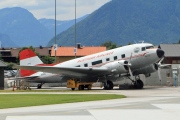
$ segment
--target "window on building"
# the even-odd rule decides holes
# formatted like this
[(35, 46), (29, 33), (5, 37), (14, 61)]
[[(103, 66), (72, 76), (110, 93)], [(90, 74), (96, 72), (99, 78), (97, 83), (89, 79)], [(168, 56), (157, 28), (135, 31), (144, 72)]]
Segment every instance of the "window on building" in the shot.
[(92, 65), (95, 65), (103, 63), (102, 62), (102, 60), (100, 60), (92, 62)]

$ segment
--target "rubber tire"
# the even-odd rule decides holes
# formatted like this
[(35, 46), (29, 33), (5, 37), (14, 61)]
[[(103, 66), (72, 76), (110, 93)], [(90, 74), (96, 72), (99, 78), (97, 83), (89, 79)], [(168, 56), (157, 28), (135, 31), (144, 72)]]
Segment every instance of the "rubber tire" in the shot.
[(114, 86), (114, 85), (112, 81), (108, 80), (107, 83), (106, 87), (105, 85), (104, 88), (106, 90), (112, 90)]
[(84, 90), (84, 85), (79, 85), (78, 89), (80, 90)]
[(70, 88), (73, 90), (75, 90), (75, 88)]
[(138, 79), (134, 85), (135, 88), (138, 89), (142, 89), (144, 85), (144, 82), (143, 84), (142, 80), (139, 79), (139, 81)]
[(42, 85), (40, 84), (38, 84), (37, 87), (37, 89), (41, 89)]
[(93, 85), (88, 85), (87, 89), (90, 90), (91, 90), (92, 86)]

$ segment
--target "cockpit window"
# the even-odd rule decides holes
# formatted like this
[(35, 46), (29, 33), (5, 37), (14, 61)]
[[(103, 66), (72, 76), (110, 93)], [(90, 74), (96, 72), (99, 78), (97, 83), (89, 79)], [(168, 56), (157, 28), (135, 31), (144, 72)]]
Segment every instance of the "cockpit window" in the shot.
[(154, 46), (147, 46), (146, 49), (150, 49), (155, 47)]
[(143, 46), (141, 50), (144, 51), (147, 49), (144, 47)]

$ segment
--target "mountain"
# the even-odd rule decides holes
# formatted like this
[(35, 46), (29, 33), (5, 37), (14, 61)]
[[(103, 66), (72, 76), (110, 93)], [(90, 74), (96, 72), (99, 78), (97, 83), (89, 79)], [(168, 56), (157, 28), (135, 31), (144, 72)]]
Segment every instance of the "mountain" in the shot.
[[(56, 26), (57, 34), (58, 34), (66, 30), (75, 24), (75, 20), (74, 19), (72, 20), (63, 20), (65, 21), (57, 20), (56, 22)], [(54, 19), (50, 19), (42, 18), (43, 19), (39, 19), (39, 22), (43, 25), (50, 31), (54, 33), (54, 30), (55, 28), (54, 29), (55, 21)], [(76, 20), (77, 23), (82, 20), (86, 18), (88, 15), (84, 15), (86, 16), (81, 17)]]
[[(77, 36), (76, 40), (77, 42), (87, 46), (92, 45), (100, 45), (106, 41), (110, 40), (118, 45), (122, 45), (127, 44), (130, 42), (132, 43), (144, 40), (146, 42), (150, 42), (157, 45), (161, 43), (177, 43), (180, 37), (180, 1), (178, 0), (121, 0), (112, 0), (88, 16), (88, 17), (77, 24), (77, 32), (76, 36)], [(68, 45), (74, 46), (74, 26), (67, 30), (57, 35), (57, 41), (58, 45)], [(54, 38), (48, 43), (48, 47), (53, 44)]]
[(19, 44), (17, 45), (21, 47), (24, 46), (38, 46), (42, 45), (43, 46), (47, 45), (49, 39), (53, 37), (51, 36), (54, 36), (49, 34), (49, 30), (44, 27), (30, 12), (25, 9), (18, 7), (14, 7), (12, 8), (8, 8), (0, 9), (0, 29), (1, 27), (0, 33), (8, 35), (13, 42), (14, 40), (14, 43)]
[(18, 45), (17, 45), (12, 41), (8, 35), (2, 34), (0, 32), (0, 47), (5, 47), (3, 48), (10, 47), (18, 47)]
[[(4, 39), (1, 40), (4, 45), (6, 44), (8, 48), (9, 47), (17, 47), (17, 44), (19, 47), (30, 46), (35, 46), (33, 47), (42, 46), (47, 46), (48, 43), (50, 39), (54, 37), (54, 20), (52, 19), (42, 19), (38, 20), (34, 17), (32, 13), (25, 9), (20, 7), (15, 7), (11, 8), (8, 8), (0, 9), (0, 29), (1, 27), (0, 33), (2, 34), (2, 38), (6, 37), (4, 36), (5, 34), (7, 39), (8, 37), (8, 40), (5, 44), (4, 41), (3, 43)], [(57, 21), (57, 33), (59, 33), (67, 29), (73, 25), (74, 25), (74, 20), (71, 20), (67, 21)], [(77, 19), (77, 23), (78, 22), (87, 17), (87, 15), (81, 18)], [(7, 42), (11, 40), (11, 43)], [(1, 38), (1, 34), (0, 37)]]

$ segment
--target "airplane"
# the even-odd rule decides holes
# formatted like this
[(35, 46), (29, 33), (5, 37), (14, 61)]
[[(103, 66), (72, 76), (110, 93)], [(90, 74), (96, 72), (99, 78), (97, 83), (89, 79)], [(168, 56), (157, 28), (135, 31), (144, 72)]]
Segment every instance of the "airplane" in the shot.
[[(102, 82), (105, 90), (111, 90), (114, 86), (113, 81), (115, 81), (121, 77), (126, 77), (130, 79), (135, 88), (142, 89), (144, 85), (143, 81), (142, 81), (138, 75), (143, 74), (147, 77), (151, 77), (151, 73), (155, 72), (162, 66), (161, 63), (164, 55), (164, 51), (159, 48), (154, 48), (153, 44), (147, 43), (138, 43), (129, 45), (113, 49), (82, 57), (56, 64), (52, 65), (45, 65), (32, 50), (26, 49), (20, 52), (20, 65), (18, 65), (14, 68), (19, 68), (20, 70), (21, 79), (26, 79), (26, 81), (31, 82), (40, 83), (37, 88), (41, 88), (44, 83), (56, 83), (66, 81), (71, 79), (75, 81), (88, 82)], [(78, 89), (83, 90), (85, 86), (80, 85)], [(73, 91), (76, 88), (72, 88)]]

